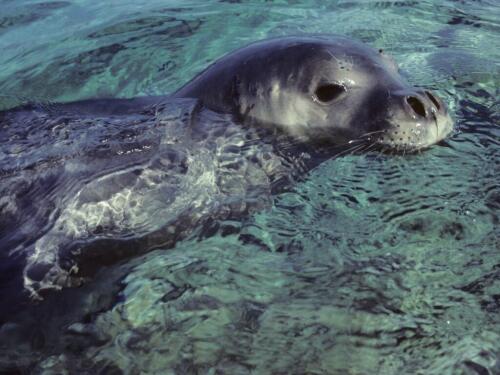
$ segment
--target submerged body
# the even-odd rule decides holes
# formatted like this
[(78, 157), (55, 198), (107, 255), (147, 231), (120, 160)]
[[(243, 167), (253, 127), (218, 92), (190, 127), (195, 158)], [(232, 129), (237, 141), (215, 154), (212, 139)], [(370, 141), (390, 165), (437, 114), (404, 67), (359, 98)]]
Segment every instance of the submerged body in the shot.
[[(128, 99), (99, 99), (49, 106), (27, 106), (0, 113), (2, 153), (11, 169), (2, 171), (0, 218), (1, 263), (7, 276), (21, 266), (24, 286), (34, 292), (78, 284), (99, 266), (162, 246), (170, 246), (210, 221), (237, 217), (269, 203), (270, 194), (323, 160), (314, 153), (325, 149), (323, 156), (331, 157), (330, 148), (322, 145), (341, 145), (359, 141), (365, 149), (375, 145), (398, 150), (413, 150), (426, 147), (442, 139), (451, 131), (452, 123), (444, 104), (432, 93), (412, 87), (401, 78), (393, 61), (382, 53), (343, 37), (299, 37), (276, 39), (257, 43), (223, 57), (171, 96)], [(25, 139), (35, 140), (36, 147), (23, 149)]]

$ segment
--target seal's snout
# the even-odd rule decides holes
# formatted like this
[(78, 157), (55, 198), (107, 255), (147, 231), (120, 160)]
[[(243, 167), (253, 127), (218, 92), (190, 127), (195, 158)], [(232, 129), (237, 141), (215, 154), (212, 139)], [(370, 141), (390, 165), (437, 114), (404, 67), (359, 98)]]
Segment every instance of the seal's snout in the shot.
[(445, 104), (439, 97), (430, 91), (410, 88), (393, 91), (390, 96), (389, 124), (389, 128), (385, 130), (384, 135), (380, 138), (379, 142), (392, 148), (403, 149), (407, 150), (424, 148), (443, 139), (451, 132), (453, 125), (452, 121)]

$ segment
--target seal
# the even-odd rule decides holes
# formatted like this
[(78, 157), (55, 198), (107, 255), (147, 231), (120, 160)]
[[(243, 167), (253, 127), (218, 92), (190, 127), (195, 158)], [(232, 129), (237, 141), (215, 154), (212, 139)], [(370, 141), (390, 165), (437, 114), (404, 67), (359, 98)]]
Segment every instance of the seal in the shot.
[(244, 122), (261, 125), (277, 126), (289, 134), (306, 142), (330, 142), (338, 144), (363, 138), (390, 149), (410, 151), (427, 147), (443, 139), (451, 132), (453, 125), (445, 104), (434, 93), (413, 87), (399, 75), (397, 66), (392, 58), (359, 42), (340, 36), (310, 36), (306, 37), (285, 37), (258, 42), (229, 54), (213, 64), (173, 95), (180, 97), (199, 98), (205, 106), (216, 111), (229, 112), (238, 115)]
[[(6, 282), (20, 284), (35, 294), (44, 290), (77, 285), (102, 266), (161, 247), (170, 247), (199, 228), (213, 234), (214, 220), (233, 220), (269, 204), (271, 195), (333, 154), (332, 149), (338, 146), (357, 151), (379, 147), (383, 150), (408, 152), (425, 148), (443, 139), (452, 130), (452, 121), (445, 104), (434, 93), (413, 87), (401, 77), (393, 60), (384, 53), (339, 35), (278, 38), (255, 43), (224, 56), (171, 95), (128, 99), (92, 99), (69, 103), (44, 105), (30, 104), (0, 113), (0, 153), (3, 157), (0, 167), (0, 261), (8, 281), (0, 280), (0, 295), (15, 289)], [(22, 280), (10, 275), (22, 273)]]

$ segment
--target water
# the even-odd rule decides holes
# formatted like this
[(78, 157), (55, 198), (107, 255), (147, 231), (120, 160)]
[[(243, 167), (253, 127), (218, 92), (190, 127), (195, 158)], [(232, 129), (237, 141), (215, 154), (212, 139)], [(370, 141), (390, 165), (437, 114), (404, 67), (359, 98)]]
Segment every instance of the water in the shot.
[[(87, 124), (93, 132), (71, 121), (61, 127), (30, 128), (28, 122), (4, 132), (0, 151), (2, 263), (1, 283), (0, 370), (6, 373), (82, 373), (373, 374), (500, 374), (500, 317), (499, 186), (499, 6), (493, 1), (331, 1), (185, 1), (41, 2), (4, 0), (0, 6), (0, 108), (7, 109), (31, 100), (46, 103), (100, 97), (130, 97), (171, 93), (220, 55), (253, 41), (272, 36), (312, 33), (335, 33), (355, 37), (394, 56), (410, 83), (435, 90), (450, 105), (458, 130), (445, 142), (418, 155), (349, 155), (324, 162), (283, 192), (269, 196), (263, 175), (249, 169), (246, 180), (233, 181), (223, 169), (213, 170), (217, 157), (202, 146), (190, 155), (188, 145), (183, 150), (198, 169), (194, 174), (156, 184), (155, 171), (182, 170), (183, 158), (159, 165), (153, 163), (159, 146), (179, 134), (165, 134), (161, 122), (150, 132), (148, 123), (134, 125), (134, 134), (107, 122)], [(33, 263), (34, 244), (41, 243), (41, 255), (54, 254), (46, 249), (93, 236), (107, 237), (106, 250), (136, 236), (141, 255), (111, 258), (108, 267), (99, 267), (82, 280), (44, 279), (52, 286), (75, 284), (82, 286), (44, 293), (42, 302), (25, 303), (17, 286), (26, 264), (11, 268), (14, 259)], [(194, 231), (183, 234), (175, 246), (144, 246), (148, 233), (177, 222), (183, 213), (208, 208), (214, 201), (239, 213), (235, 218), (222, 214), (207, 222), (190, 224)], [(116, 194), (98, 213), (89, 211), (71, 193), (86, 188), (87, 203), (100, 202), (99, 186), (114, 187)], [(164, 112), (166, 122), (182, 120), (191, 103), (182, 101)], [(73, 237), (57, 236), (55, 221), (79, 232)], [(226, 190), (218, 191), (213, 179), (217, 172), (226, 179)], [(228, 125), (227, 118), (205, 118), (206, 124)], [(224, 135), (229, 144), (239, 144), (237, 132)], [(108, 219), (107, 226), (89, 225), (95, 217)], [(42, 176), (33, 189), (25, 186), (33, 175)], [(102, 166), (99, 176), (88, 172), (94, 163)], [(135, 205), (121, 195), (127, 192), (137, 199)], [(177, 206), (168, 200), (176, 188)], [(137, 176), (133, 168), (149, 171)]]

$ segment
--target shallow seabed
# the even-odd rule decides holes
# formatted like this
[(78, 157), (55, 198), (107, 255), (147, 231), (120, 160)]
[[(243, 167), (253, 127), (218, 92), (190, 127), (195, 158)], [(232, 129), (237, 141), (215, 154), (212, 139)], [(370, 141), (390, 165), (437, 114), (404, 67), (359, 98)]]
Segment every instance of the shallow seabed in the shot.
[[(456, 131), (448, 140), (419, 154), (393, 156), (374, 153), (338, 157), (324, 163), (295, 183), (292, 189), (272, 197), (272, 204), (234, 220), (214, 220), (169, 249), (160, 248), (104, 268), (82, 286), (49, 293), (42, 302), (31, 304), (0, 322), (0, 373), (71, 374), (171, 374), (500, 374), (500, 314), (499, 185), (500, 143), (499, 114), (500, 8), (496, 1), (191, 1), (50, 1), (4, 0), (0, 4), (0, 110), (29, 101), (57, 102), (96, 97), (129, 97), (170, 93), (222, 54), (256, 40), (274, 36), (310, 33), (333, 33), (351, 36), (392, 54), (411, 83), (435, 90), (449, 105), (456, 121)], [(14, 139), (0, 145), (0, 179), (5, 178), (14, 154), (22, 152)], [(0, 198), (0, 213), (7, 212), (8, 203)], [(2, 220), (0, 230), (13, 229)], [(4, 258), (11, 249), (0, 247)], [(32, 204), (43, 207), (44, 200)]]

